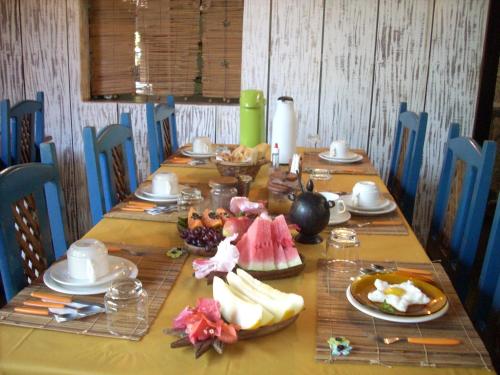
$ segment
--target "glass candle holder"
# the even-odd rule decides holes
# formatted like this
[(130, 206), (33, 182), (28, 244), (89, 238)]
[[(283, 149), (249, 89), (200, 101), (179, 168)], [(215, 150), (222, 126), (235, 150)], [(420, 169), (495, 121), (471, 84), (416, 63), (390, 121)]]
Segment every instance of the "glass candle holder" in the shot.
[(114, 281), (106, 293), (104, 299), (106, 312), (108, 332), (118, 336), (129, 336), (135, 334), (141, 334), (147, 331), (149, 325), (148, 318), (148, 296), (146, 291), (143, 287), (141, 281), (137, 279), (123, 278)]
[(202, 212), (203, 204), (204, 199), (199, 189), (189, 187), (181, 190), (179, 197), (177, 201), (178, 207), (178, 213), (179, 217), (183, 218), (187, 218), (189, 209), (193, 206), (198, 212)]
[(328, 260), (327, 265), (328, 269), (334, 272), (344, 273), (348, 275), (353, 275), (358, 272), (359, 264), (359, 250), (358, 248), (360, 243), (356, 231), (349, 228), (336, 228), (331, 231), (328, 239), (326, 242), (326, 254), (329, 260)]

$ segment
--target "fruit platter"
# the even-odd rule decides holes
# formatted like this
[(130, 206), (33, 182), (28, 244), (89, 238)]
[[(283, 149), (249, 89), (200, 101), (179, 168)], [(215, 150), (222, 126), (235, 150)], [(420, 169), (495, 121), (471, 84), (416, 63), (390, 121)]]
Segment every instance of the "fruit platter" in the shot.
[(236, 273), (229, 272), (226, 278), (227, 282), (218, 277), (214, 277), (212, 289), (214, 299), (206, 298), (199, 299), (196, 307), (186, 307), (174, 320), (172, 329), (166, 329), (165, 333), (175, 335), (181, 338), (171, 343), (171, 348), (190, 346), (195, 347), (195, 357), (197, 358), (212, 348), (221, 355), (225, 344), (233, 344), (240, 340), (250, 339), (270, 334), (283, 329), (294, 323), (304, 307), (304, 300), (302, 296), (292, 293), (286, 293), (256, 279), (242, 269), (238, 269)]
[[(253, 276), (261, 280), (266, 280), (290, 277), (297, 275), (303, 271), (305, 267), (304, 257), (299, 254), (292, 237), (289, 226), (284, 216), (280, 215), (273, 219), (267, 213), (262, 203), (249, 201), (247, 197), (236, 197), (231, 200), (230, 210), (205, 211), (201, 216), (191, 209), (187, 221), (187, 229), (182, 229), (181, 236), (188, 245), (197, 247), (210, 246), (205, 252), (193, 252), (200, 255), (212, 254), (211, 259), (194, 259), (193, 264), (196, 278), (206, 278), (209, 284), (215, 276), (225, 278), (225, 275), (236, 267), (244, 270)], [(206, 216), (210, 220), (203, 220)]]

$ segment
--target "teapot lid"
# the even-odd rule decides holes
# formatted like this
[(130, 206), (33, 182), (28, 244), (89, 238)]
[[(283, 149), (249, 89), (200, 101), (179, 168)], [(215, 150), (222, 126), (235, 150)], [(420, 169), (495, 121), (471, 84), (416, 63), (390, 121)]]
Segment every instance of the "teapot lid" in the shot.
[(289, 96), (282, 96), (280, 97), (276, 100), (280, 101), (284, 101), (283, 102), (289, 101), (293, 102), (293, 98)]
[(307, 181), (306, 190), (309, 192), (313, 192), (314, 188), (314, 184), (312, 180), (313, 179), (309, 179), (308, 183)]

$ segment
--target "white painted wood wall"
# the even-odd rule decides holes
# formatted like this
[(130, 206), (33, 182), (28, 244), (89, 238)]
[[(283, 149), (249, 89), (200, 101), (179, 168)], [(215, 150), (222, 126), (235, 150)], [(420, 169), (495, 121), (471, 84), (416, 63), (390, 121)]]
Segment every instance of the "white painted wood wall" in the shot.
[[(281, 94), (294, 97), (299, 119), (298, 144), (307, 145), (308, 134), (321, 134), (321, 145), (325, 146), (334, 138), (345, 138), (355, 147), (365, 148), (383, 176), (387, 175), (394, 127), (399, 101), (406, 100), (413, 111), (430, 113), (414, 226), (420, 238), (425, 240), (442, 159), (442, 151), (450, 121), (461, 122), (463, 136), (472, 134), (485, 29), (489, 0), (247, 0), (245, 4), (242, 61), (242, 88), (260, 88), (268, 99), (268, 128), (271, 133), (275, 101)], [(57, 148), (68, 212), (68, 220), (73, 239), (87, 231), (90, 223), (81, 134), (83, 126), (103, 126), (117, 121), (119, 112), (129, 111), (132, 115), (139, 173), (142, 180), (149, 172), (144, 105), (124, 103), (97, 103), (81, 101), (89, 92), (81, 85), (80, 56), (87, 48), (80, 45), (80, 31), (84, 17), (78, 0), (0, 0), (0, 98), (9, 98), (13, 101), (33, 97), (38, 89), (45, 92), (47, 133), (53, 136)], [(177, 113), (180, 143), (186, 142), (196, 135), (207, 135), (217, 142), (236, 143), (239, 136), (239, 110), (237, 106), (177, 104)]]

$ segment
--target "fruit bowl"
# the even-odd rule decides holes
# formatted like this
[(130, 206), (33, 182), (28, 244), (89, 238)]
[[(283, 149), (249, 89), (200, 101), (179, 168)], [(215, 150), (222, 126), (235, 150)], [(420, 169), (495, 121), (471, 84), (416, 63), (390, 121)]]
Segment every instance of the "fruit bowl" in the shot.
[(247, 162), (239, 163), (233, 162), (219, 161), (213, 158), (212, 161), (216, 166), (221, 176), (228, 176), (237, 177), (240, 175), (250, 175), (254, 180), (257, 175), (259, 171), (262, 166), (269, 163), (269, 160), (264, 159), (260, 159), (256, 164), (252, 164)]
[(217, 246), (211, 248), (209, 247), (200, 247), (189, 244), (185, 241), (184, 242), (184, 247), (188, 252), (189, 253), (193, 255), (206, 257), (210, 257), (214, 256), (217, 251)]
[(281, 330), (289, 326), (294, 323), (297, 319), (301, 313), (298, 313), (290, 318), (280, 322), (266, 326), (251, 330), (240, 330), (238, 333), (238, 339), (241, 340), (251, 339), (267, 335)]

